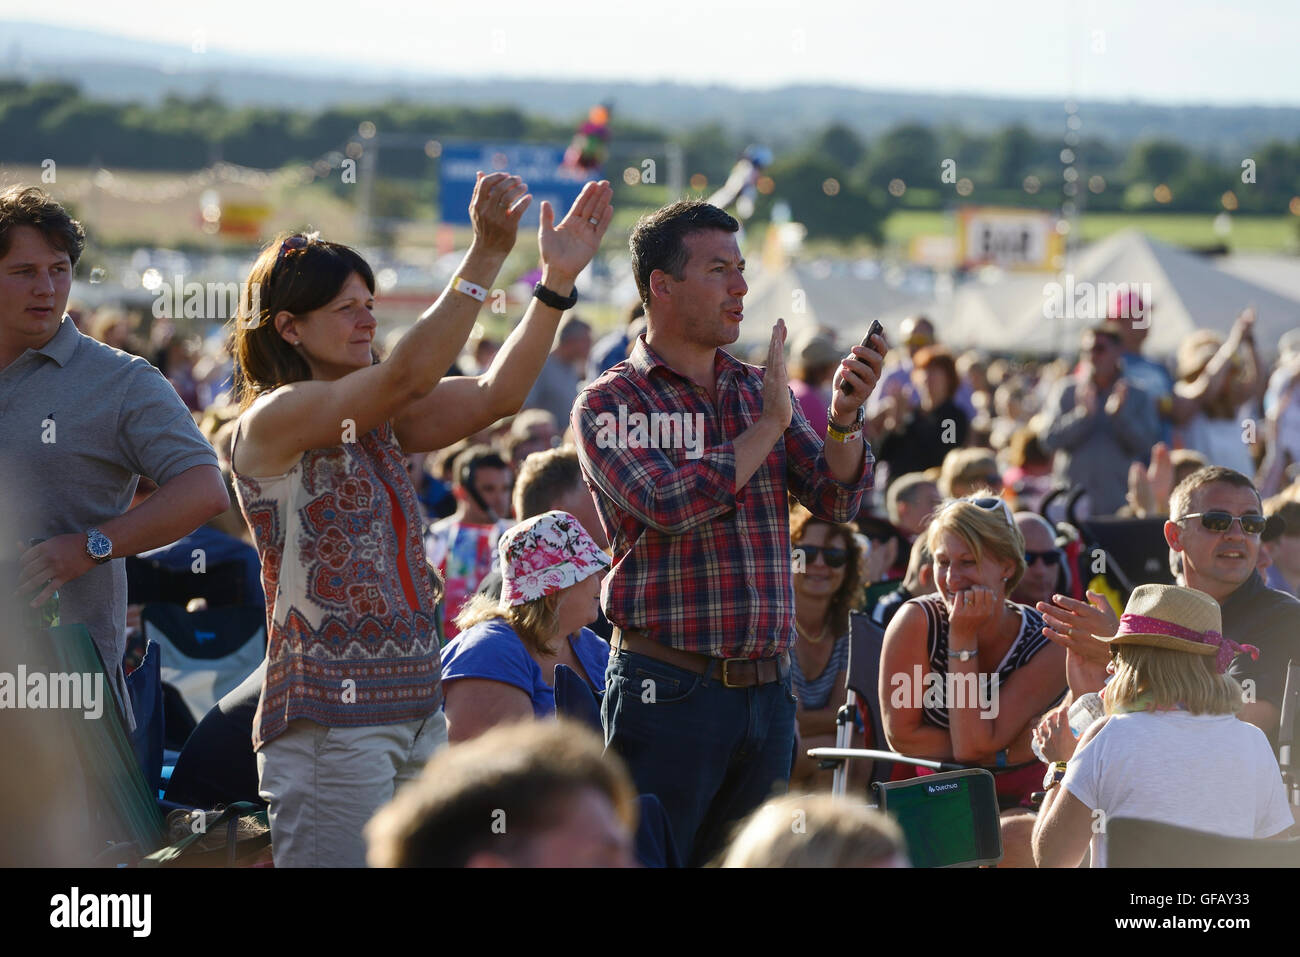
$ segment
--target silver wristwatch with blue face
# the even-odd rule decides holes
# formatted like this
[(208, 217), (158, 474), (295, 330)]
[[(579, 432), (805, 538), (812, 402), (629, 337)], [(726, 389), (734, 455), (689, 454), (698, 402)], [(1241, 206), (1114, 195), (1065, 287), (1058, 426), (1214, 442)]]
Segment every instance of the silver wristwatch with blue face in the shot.
[(98, 564), (104, 564), (111, 560), (113, 547), (112, 542), (97, 528), (92, 527), (87, 530), (86, 554)]

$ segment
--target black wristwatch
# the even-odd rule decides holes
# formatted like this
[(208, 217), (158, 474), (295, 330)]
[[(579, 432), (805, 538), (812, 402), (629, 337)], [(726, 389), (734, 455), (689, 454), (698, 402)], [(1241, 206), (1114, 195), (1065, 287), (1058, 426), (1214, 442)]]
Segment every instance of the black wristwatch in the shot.
[(565, 311), (570, 309), (577, 303), (578, 297), (576, 286), (568, 297), (563, 297), (538, 282), (534, 287), (533, 295), (544, 304), (560, 311)]

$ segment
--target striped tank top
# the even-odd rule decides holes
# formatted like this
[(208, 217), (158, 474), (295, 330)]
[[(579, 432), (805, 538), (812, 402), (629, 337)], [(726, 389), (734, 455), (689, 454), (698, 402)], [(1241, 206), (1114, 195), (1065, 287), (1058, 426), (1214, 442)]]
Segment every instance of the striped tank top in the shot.
[[(1052, 643), (1042, 632), (1044, 622), (1041, 613), (1029, 606), (1014, 604), (1021, 616), (1020, 630), (997, 669), (999, 684), (1003, 684), (1014, 671), (1025, 665), (1042, 649)], [(910, 600), (909, 604), (919, 605), (927, 615), (927, 637), (930, 671), (946, 678), (948, 670), (948, 648), (949, 626), (948, 610), (941, 597), (937, 593)], [(948, 729), (949, 723), (946, 704), (938, 705), (927, 703), (923, 708), (924, 720), (930, 725)], [(936, 696), (945, 701), (947, 696)]]

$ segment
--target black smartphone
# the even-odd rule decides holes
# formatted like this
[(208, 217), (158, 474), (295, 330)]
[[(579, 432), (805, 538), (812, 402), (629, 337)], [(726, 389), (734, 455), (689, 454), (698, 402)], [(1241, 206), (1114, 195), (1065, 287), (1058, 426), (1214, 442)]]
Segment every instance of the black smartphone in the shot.
[[(864, 348), (872, 348), (871, 339), (874, 336), (883, 336), (884, 331), (883, 326), (879, 320), (873, 320), (861, 344)], [(840, 387), (841, 392), (847, 395), (852, 391), (851, 385), (842, 379)]]

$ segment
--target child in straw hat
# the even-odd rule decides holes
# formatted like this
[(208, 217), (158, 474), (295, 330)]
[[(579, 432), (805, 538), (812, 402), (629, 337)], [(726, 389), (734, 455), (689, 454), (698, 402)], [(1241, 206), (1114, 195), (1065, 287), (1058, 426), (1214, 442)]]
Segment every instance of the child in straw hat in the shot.
[(1264, 732), (1234, 717), (1242, 702), (1242, 689), (1225, 671), (1233, 656), (1242, 651), (1259, 656), (1253, 645), (1240, 646), (1223, 636), (1219, 604), (1201, 591), (1174, 586), (1141, 585), (1132, 593), (1116, 634), (1110, 638), (1112, 679), (1103, 693), (1106, 713), (1083, 734), (1071, 756), (1068, 735), (1037, 735), (1051, 764), (1044, 782), (1047, 794), (1034, 829), (1033, 848), (1038, 866), (1078, 866), (1091, 842), (1092, 866), (1106, 866), (1105, 830), (1095, 822), (1122, 817), (1156, 821), (1232, 837), (1259, 838), (1280, 836), (1294, 825), (1278, 765)]

